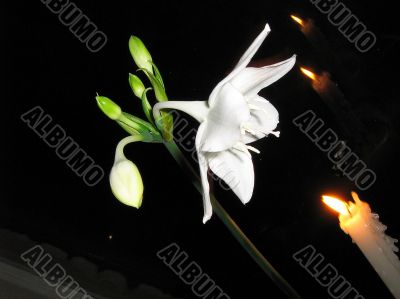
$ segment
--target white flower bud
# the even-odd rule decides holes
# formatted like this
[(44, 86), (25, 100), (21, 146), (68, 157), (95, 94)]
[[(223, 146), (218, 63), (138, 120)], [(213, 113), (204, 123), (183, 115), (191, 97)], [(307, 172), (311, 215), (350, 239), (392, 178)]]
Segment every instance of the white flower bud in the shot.
[(131, 161), (127, 159), (123, 153), (123, 149), (126, 144), (132, 142), (141, 140), (141, 136), (129, 136), (120, 141), (117, 147), (115, 157), (115, 161), (110, 174), (110, 183), (111, 189), (115, 197), (122, 203), (139, 209), (142, 203), (144, 185), (140, 173), (136, 165)]

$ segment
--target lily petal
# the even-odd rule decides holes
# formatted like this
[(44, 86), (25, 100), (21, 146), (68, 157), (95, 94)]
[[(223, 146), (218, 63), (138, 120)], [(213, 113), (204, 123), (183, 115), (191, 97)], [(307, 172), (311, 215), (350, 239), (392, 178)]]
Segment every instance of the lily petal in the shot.
[[(264, 98), (257, 95), (248, 100), (248, 103), (253, 106), (258, 108), (260, 110), (251, 109), (251, 116), (248, 122), (248, 127), (253, 128), (257, 133), (257, 129), (268, 134), (268, 132), (275, 130), (279, 122), (279, 114), (277, 110), (269, 101)], [(253, 142), (266, 136), (266, 134), (259, 133), (253, 134), (247, 133), (243, 137), (243, 142), (247, 144)]]
[(156, 120), (160, 115), (160, 110), (165, 109), (173, 109), (180, 110), (188, 114), (194, 118), (199, 122), (203, 122), (206, 118), (209, 110), (207, 101), (168, 101), (164, 102), (160, 102), (153, 106), (153, 115)]
[(242, 139), (240, 130), (241, 124), (250, 118), (250, 111), (246, 101), (242, 94), (229, 83), (226, 83), (222, 88), (218, 96), (218, 101), (216, 101), (215, 106), (210, 109), (205, 125), (204, 134), (202, 137), (200, 147), (201, 151), (215, 152), (225, 150), (230, 148)]
[(196, 137), (196, 142), (195, 140), (199, 164), (201, 180), (203, 191), (203, 206), (204, 210), (203, 223), (205, 223), (211, 218), (212, 214), (212, 208), (209, 191), (210, 192), (208, 179), (207, 174), (208, 168), (208, 164), (203, 153), (199, 150), (200, 146), (200, 141), (203, 135), (205, 127), (205, 123), (203, 123), (199, 126)]
[(228, 185), (245, 205), (252, 197), (254, 186), (254, 170), (251, 155), (247, 152), (236, 149), (231, 149), (231, 150), (214, 153), (206, 153), (206, 156), (210, 169), (224, 181)]
[(271, 30), (269, 24), (266, 24), (263, 30), (257, 37), (246, 51), (242, 56), (239, 61), (235, 67), (235, 70), (240, 69), (240, 70), (247, 66), (250, 61), (257, 51), (263, 42), (264, 40)]
[(241, 92), (247, 96), (251, 96), (255, 95), (262, 89), (270, 85), (275, 82), (281, 78), (292, 69), (296, 62), (296, 55), (293, 55), (292, 57), (284, 61), (271, 65), (266, 66), (259, 68), (249, 67), (244, 69), (234, 77), (231, 81), (232, 85), (234, 86)]
[(265, 27), (242, 56), (232, 72), (220, 82), (216, 86), (211, 93), (209, 99), (209, 104), (211, 108), (215, 104), (215, 100), (222, 86), (227, 82), (233, 78), (238, 74), (246, 67), (261, 45), (271, 30), (268, 24), (266, 24)]

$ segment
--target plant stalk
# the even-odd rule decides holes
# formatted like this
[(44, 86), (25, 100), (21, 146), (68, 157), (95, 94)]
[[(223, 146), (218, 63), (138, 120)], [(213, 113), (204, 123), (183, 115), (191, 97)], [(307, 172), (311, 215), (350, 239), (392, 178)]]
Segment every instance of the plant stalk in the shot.
[[(297, 299), (301, 299), (300, 295), (292, 287), (268, 261), (239, 227), (216, 199), (212, 192), (210, 192), (210, 196), (213, 210), (235, 238), (251, 257), (259, 266), (281, 290), (283, 292), (290, 298)], [(175, 142), (164, 142), (165, 146), (186, 174), (190, 176), (195, 187), (201, 194), (203, 192), (200, 179), (189, 162), (178, 147)]]

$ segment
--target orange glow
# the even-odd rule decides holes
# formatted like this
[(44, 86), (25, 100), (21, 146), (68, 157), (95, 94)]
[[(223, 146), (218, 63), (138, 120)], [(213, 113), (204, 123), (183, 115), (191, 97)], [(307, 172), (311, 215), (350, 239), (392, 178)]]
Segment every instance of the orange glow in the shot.
[(291, 18), (296, 22), (302, 26), (304, 26), (304, 21), (300, 18), (294, 15), (291, 15)]
[(327, 205), (334, 210), (338, 212), (342, 215), (348, 215), (349, 213), (347, 204), (343, 201), (334, 197), (323, 195), (322, 197), (322, 201)]
[(300, 68), (303, 73), (304, 74), (308, 77), (312, 79), (312, 80), (316, 80), (317, 78), (316, 74), (305, 68), (302, 67)]
[(360, 202), (361, 201), (357, 193), (353, 191), (351, 192), (352, 198), (353, 198), (355, 202)]

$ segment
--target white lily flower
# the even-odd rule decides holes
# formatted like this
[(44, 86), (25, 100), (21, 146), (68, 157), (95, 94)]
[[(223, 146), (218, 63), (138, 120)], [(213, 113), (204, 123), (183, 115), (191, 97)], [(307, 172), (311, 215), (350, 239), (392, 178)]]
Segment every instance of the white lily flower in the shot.
[(212, 208), (209, 193), (209, 185), (207, 175), (208, 168), (225, 181), (228, 185), (245, 205), (251, 198), (254, 186), (254, 172), (252, 160), (249, 150), (259, 153), (259, 151), (247, 144), (271, 134), (279, 137), (279, 132), (274, 131), (279, 121), (279, 113), (270, 102), (258, 95), (259, 91), (273, 83), (282, 77), (294, 66), (296, 59), (294, 54), (290, 59), (271, 65), (259, 68), (246, 67), (270, 31), (268, 23), (264, 29), (257, 37), (241, 58), (231, 73), (216, 86), (209, 97), (208, 101), (171, 101), (155, 104), (153, 112), (156, 119), (162, 109), (176, 109), (186, 112), (200, 122), (196, 137), (196, 149), (198, 155), (203, 192), (204, 214), (203, 223), (209, 220), (212, 214)]

